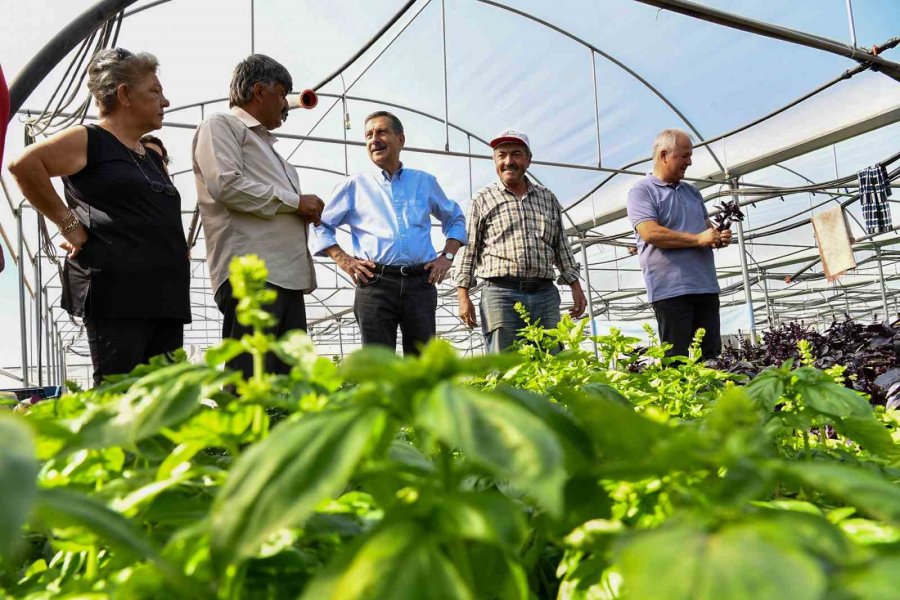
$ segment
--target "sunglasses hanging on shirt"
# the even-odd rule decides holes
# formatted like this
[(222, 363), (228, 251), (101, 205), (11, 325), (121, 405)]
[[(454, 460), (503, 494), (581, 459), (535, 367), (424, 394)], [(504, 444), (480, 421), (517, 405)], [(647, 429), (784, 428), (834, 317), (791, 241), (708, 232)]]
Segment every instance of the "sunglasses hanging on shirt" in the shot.
[[(155, 181), (151, 180), (135, 158), (133, 151), (128, 151), (128, 154), (134, 164), (141, 173), (154, 193), (164, 193), (168, 196), (173, 197), (177, 196), (177, 189), (170, 183)], [(163, 179), (167, 179), (167, 176), (159, 170), (154, 161), (150, 159), (155, 169)], [(148, 152), (145, 148), (145, 153)]]

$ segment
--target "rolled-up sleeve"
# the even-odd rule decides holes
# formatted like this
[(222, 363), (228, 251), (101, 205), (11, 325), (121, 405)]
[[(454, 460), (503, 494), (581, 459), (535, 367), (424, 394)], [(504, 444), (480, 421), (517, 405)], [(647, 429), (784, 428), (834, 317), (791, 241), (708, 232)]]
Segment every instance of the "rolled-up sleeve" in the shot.
[(627, 215), (634, 229), (642, 222), (650, 221), (659, 222), (658, 212), (650, 194), (642, 182), (638, 182), (629, 191), (626, 204)]
[(327, 249), (337, 244), (335, 233), (336, 229), (344, 223), (353, 206), (353, 189), (352, 181), (348, 179), (336, 187), (333, 192), (332, 197), (323, 210), (320, 224), (314, 228), (314, 235), (310, 243), (310, 251), (316, 256), (324, 256)]
[(468, 208), (466, 221), (468, 245), (462, 251), (461, 260), (456, 268), (455, 279), (456, 287), (470, 288), (475, 285), (475, 269), (477, 265), (482, 244), (481, 228), (482, 224), (479, 209), (479, 197), (477, 196), (471, 200)]
[(431, 208), (431, 214), (440, 221), (445, 238), (458, 240), (463, 245), (467, 245), (466, 224), (465, 217), (458, 203), (448, 198), (436, 179), (432, 177), (429, 197)]
[(571, 284), (578, 280), (580, 276), (580, 265), (576, 260), (572, 249), (565, 232), (560, 204), (554, 194), (553, 199), (558, 215), (559, 230), (557, 238), (557, 243), (554, 251), (555, 265), (560, 273), (557, 283), (561, 285), (564, 284)]
[(295, 211), (299, 205), (299, 194), (292, 190), (270, 183), (255, 180), (246, 176), (243, 167), (242, 143), (238, 136), (250, 134), (246, 131), (240, 132), (223, 119), (214, 119), (206, 120), (199, 128), (195, 139), (194, 154), (195, 164), (211, 197), (231, 210), (253, 214), (262, 218), (273, 218), (276, 214)]

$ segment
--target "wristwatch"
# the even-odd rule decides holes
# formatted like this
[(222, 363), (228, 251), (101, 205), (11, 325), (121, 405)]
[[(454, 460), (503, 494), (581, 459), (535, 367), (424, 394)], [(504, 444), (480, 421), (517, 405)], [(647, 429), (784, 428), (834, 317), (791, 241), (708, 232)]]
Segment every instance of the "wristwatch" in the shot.
[(445, 252), (440, 255), (452, 262), (456, 255), (450, 252)]

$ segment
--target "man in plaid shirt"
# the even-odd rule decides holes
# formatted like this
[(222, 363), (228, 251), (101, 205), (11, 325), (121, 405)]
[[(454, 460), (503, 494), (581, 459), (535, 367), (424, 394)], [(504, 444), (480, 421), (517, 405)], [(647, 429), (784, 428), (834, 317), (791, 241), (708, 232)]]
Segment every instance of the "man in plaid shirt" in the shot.
[(469, 292), (477, 277), (485, 282), (481, 298), (480, 314), (486, 347), (492, 352), (501, 352), (513, 343), (519, 330), (526, 325), (513, 307), (520, 301), (533, 321), (539, 320), (545, 328), (554, 328), (560, 320), (560, 295), (554, 283), (554, 266), (559, 272), (557, 283), (570, 285), (573, 296), (573, 306), (569, 312), (573, 318), (581, 317), (586, 307), (586, 299), (579, 280), (579, 268), (564, 232), (560, 205), (554, 194), (546, 188), (531, 181), (526, 175), (532, 156), (528, 136), (521, 131), (506, 129), (491, 141), (494, 162), (499, 181), (481, 190), (471, 201), (466, 219), (468, 243), (456, 275), (461, 320), (471, 329), (478, 325)]

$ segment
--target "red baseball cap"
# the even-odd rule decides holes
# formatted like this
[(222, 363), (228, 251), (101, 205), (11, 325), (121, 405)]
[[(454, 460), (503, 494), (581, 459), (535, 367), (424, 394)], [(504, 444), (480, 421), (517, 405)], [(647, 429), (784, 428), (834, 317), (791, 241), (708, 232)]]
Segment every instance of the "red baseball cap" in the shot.
[(494, 148), (502, 143), (517, 143), (522, 144), (530, 150), (530, 145), (528, 136), (524, 132), (511, 128), (503, 130), (490, 141), (490, 146)]

